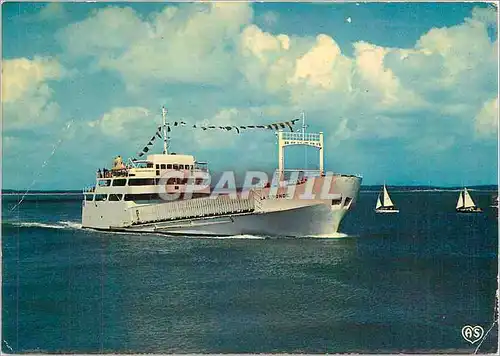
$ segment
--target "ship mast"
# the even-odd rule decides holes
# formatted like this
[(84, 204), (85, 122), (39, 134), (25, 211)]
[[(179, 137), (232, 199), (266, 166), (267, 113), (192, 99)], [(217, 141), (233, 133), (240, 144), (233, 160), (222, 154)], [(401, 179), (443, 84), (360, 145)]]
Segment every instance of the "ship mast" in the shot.
[(169, 138), (167, 135), (167, 130), (166, 125), (167, 127), (166, 117), (167, 111), (163, 105), (162, 107), (162, 116), (163, 136), (163, 154), (168, 154), (168, 142)]
[[(305, 141), (305, 134), (307, 126), (305, 122), (305, 113), (303, 112), (301, 112), (302, 126), (302, 140)], [(308, 161), (307, 156), (307, 146), (304, 146), (304, 169), (305, 169), (309, 168), (307, 166)]]
[(305, 132), (307, 127), (305, 123), (305, 113), (303, 112), (301, 112), (302, 126), (302, 139), (305, 140)]

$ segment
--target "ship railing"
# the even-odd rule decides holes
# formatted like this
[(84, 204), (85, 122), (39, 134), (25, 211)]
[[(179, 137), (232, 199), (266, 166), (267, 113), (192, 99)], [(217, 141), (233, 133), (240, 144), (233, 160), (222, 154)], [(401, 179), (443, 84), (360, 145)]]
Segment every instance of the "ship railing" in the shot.
[(154, 222), (184, 219), (191, 219), (211, 217), (227, 215), (251, 213), (255, 210), (255, 199), (251, 191), (248, 198), (235, 198), (229, 195), (223, 195), (215, 197), (198, 198), (186, 200), (179, 200), (175, 201), (130, 208), (131, 219), (133, 224), (153, 223)]
[(255, 210), (260, 211), (262, 210), (262, 190), (260, 189), (252, 189), (250, 192), (249, 199), (252, 199), (254, 202)]
[(95, 190), (95, 186), (87, 186), (83, 188), (83, 191), (84, 195), (86, 193), (93, 193)]
[(119, 169), (112, 169), (111, 172), (112, 177), (124, 177), (128, 176), (128, 168), (121, 168)]
[[(289, 178), (295, 172), (299, 172), (299, 178), (306, 177), (318, 177), (326, 175), (326, 172), (321, 172), (320, 170), (308, 169), (285, 169), (287, 170), (283, 170), (285, 180)], [(353, 177), (362, 178), (362, 174), (346, 174), (334, 172), (330, 172), (331, 175), (339, 177)]]
[(196, 161), (195, 163), (194, 161), (194, 170), (196, 170), (204, 172), (208, 172), (208, 163), (206, 162), (200, 162)]
[(288, 132), (284, 131), (283, 134), (282, 139), (285, 140), (299, 140), (303, 141), (320, 142), (322, 136), (318, 133), (309, 133), (303, 132), (305, 133), (297, 132)]

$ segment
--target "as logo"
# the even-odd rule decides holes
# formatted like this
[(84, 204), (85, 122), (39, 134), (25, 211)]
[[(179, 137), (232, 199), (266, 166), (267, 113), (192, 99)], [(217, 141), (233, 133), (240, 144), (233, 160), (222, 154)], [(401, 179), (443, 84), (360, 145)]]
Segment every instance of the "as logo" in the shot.
[(483, 337), (484, 333), (484, 329), (480, 326), (471, 326), (467, 325), (462, 328), (462, 335), (464, 339), (472, 344), (476, 343), (478, 341)]

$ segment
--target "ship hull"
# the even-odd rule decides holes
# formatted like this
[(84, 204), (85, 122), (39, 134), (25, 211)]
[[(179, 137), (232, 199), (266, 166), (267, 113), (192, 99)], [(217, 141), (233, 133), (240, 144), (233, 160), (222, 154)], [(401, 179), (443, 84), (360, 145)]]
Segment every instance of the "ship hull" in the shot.
[(323, 204), (289, 210), (254, 214), (231, 215), (209, 218), (184, 220), (175, 222), (146, 224), (119, 229), (119, 231), (124, 231), (142, 233), (155, 233), (177, 235), (210, 236), (223, 236), (246, 235), (269, 236), (300, 237), (340, 237), (344, 235), (337, 234), (341, 222), (347, 211), (346, 209), (334, 209)]
[(216, 198), (199, 198), (181, 202), (160, 202), (141, 205), (125, 201), (84, 201), (82, 215), (82, 227), (103, 230), (123, 231), (145, 233), (156, 233), (178, 235), (211, 235), (220, 236), (249, 234), (262, 236), (321, 237), (336, 237), (341, 223), (345, 215), (354, 205), (358, 196), (361, 178), (353, 176), (338, 176), (330, 182), (326, 180), (326, 186), (331, 188), (332, 197), (325, 199), (320, 193), (326, 178), (322, 177), (310, 188), (314, 194), (309, 199), (305, 184), (297, 186), (294, 192), (288, 193), (283, 188), (274, 193), (268, 188), (255, 191), (246, 199), (231, 200), (229, 196)]
[(399, 210), (397, 209), (375, 209), (375, 212), (381, 214), (390, 214), (399, 213)]
[(458, 213), (465, 214), (469, 214), (482, 213), (482, 211), (480, 208), (474, 207), (470, 207), (472, 208), (457, 208), (456, 211)]

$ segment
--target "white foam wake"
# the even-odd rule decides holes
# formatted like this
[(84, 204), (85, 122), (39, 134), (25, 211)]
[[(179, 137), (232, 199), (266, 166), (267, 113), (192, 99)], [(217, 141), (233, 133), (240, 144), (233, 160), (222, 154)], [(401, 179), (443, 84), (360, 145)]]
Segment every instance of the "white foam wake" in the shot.
[(59, 221), (59, 225), (60, 224), (67, 228), (74, 229), (80, 229), (82, 228), (82, 224), (77, 222), (71, 221)]
[(81, 224), (75, 222), (67, 221), (60, 221), (56, 223), (52, 223), (30, 222), (10, 222), (12, 225), (21, 227), (36, 228), (60, 229), (79, 229), (81, 228)]
[(332, 233), (313, 235), (306, 236), (304, 237), (313, 238), (343, 238), (348, 237), (350, 236), (344, 233), (336, 232), (337, 233)]
[(201, 239), (257, 239), (261, 240), (266, 238), (262, 236), (242, 234), (240, 235), (220, 236), (208, 235), (204, 235), (188, 236), (188, 238)]

